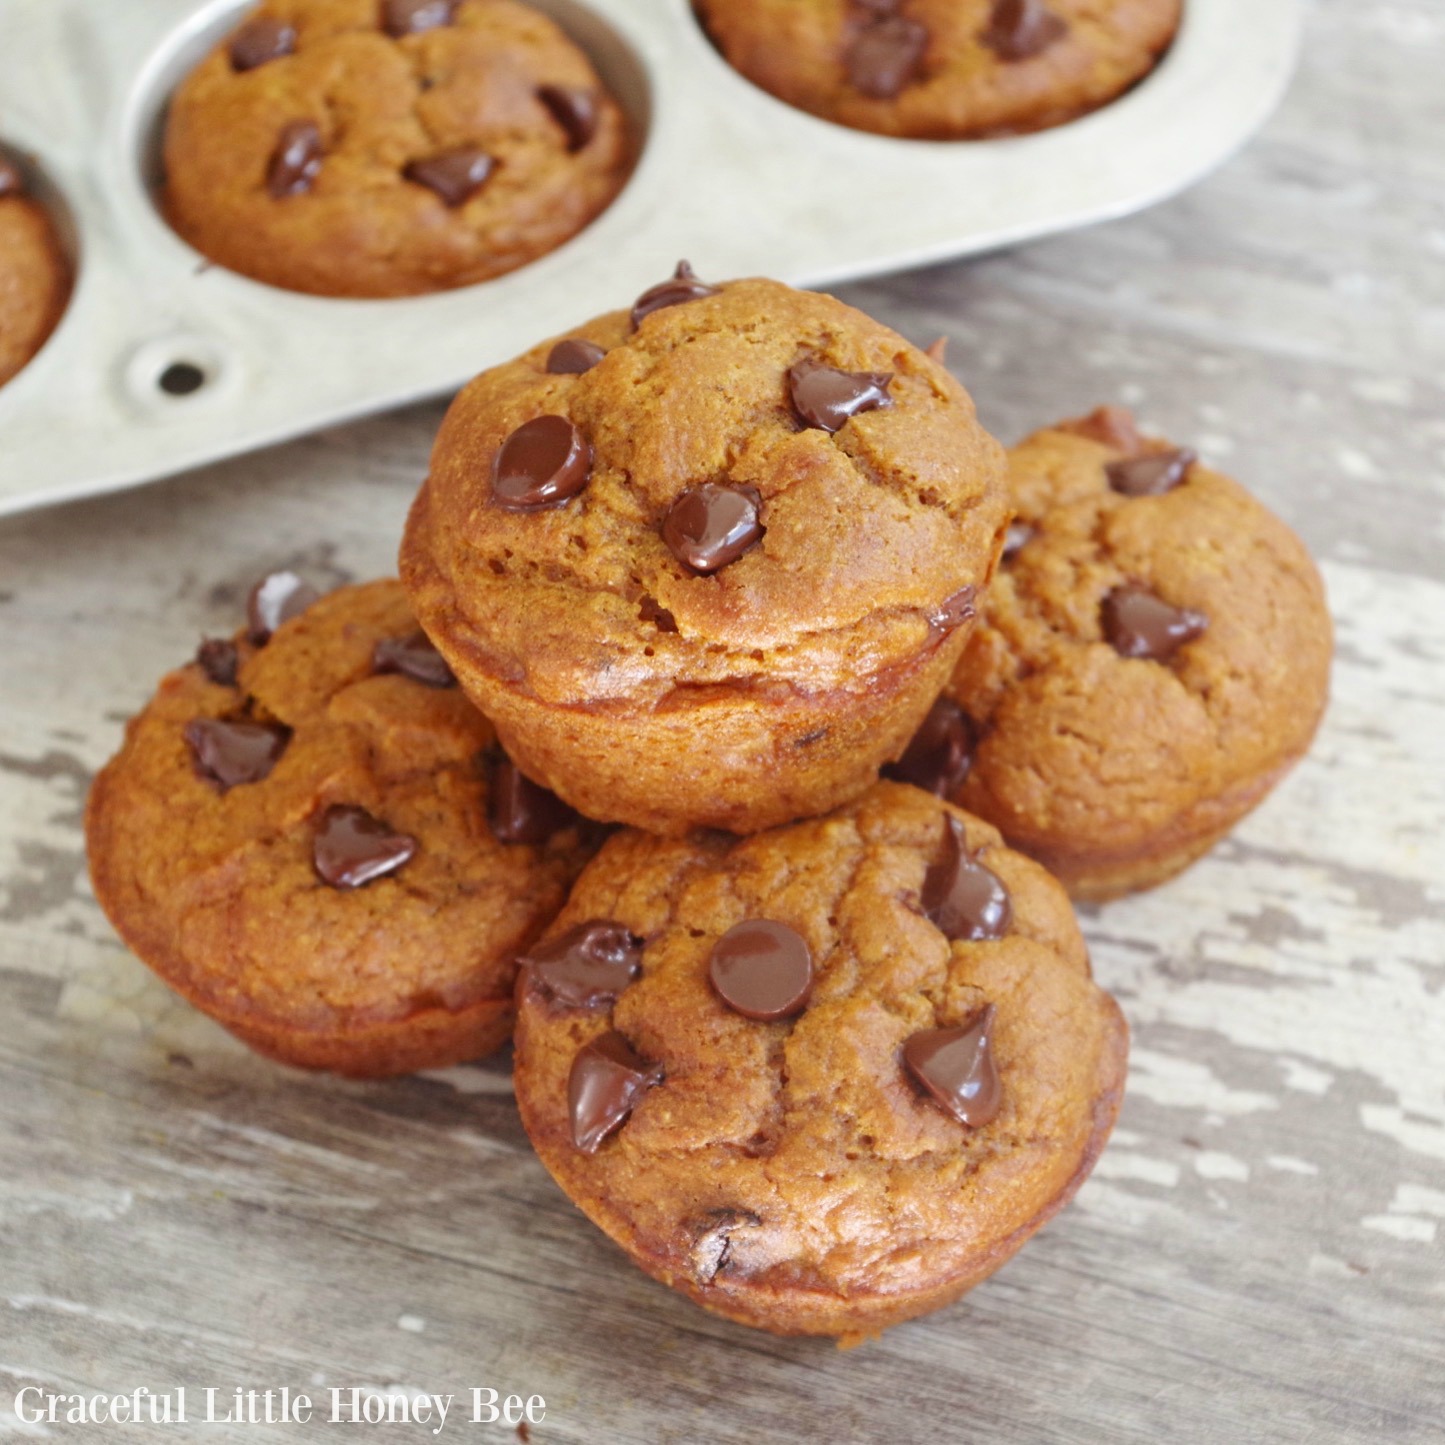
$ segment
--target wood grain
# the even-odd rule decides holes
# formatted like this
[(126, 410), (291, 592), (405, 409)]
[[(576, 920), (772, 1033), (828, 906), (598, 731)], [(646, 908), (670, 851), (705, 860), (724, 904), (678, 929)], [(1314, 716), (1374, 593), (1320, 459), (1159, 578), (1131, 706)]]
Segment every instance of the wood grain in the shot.
[[(1445, 1416), (1445, 426), (1445, 14), (1437, 0), (1321, 0), (1294, 91), (1259, 143), (1202, 186), (1147, 215), (989, 259), (853, 287), (846, 296), (922, 342), (949, 333), (951, 362), (1003, 437), (1102, 400), (1121, 401), (1251, 485), (1302, 532), (1323, 562), (1340, 636), (1333, 705), (1313, 755), (1237, 836), (1167, 889), (1085, 914), (1098, 974), (1120, 995), (1136, 1034), (1129, 1093), (1117, 1137), (1079, 1201), (1011, 1265), (959, 1305), (845, 1355), (822, 1342), (776, 1341), (711, 1319), (637, 1273), (572, 1210), (527, 1151), (503, 1063), (374, 1086), (301, 1076), (256, 1060), (162, 988), (117, 942), (88, 894), (78, 824), (87, 779), (117, 743), (121, 721), (202, 632), (227, 630), (254, 575), (285, 563), (325, 583), (386, 572), (441, 409), (424, 406), (119, 497), (0, 525), (0, 1440), (109, 1438), (103, 1429), (22, 1428), (9, 1406), (23, 1384), (67, 1391), (353, 1385), (461, 1392), (474, 1385), (547, 1397), (541, 1441), (1439, 1441)], [(336, 1439), (333, 1426), (214, 1427), (205, 1440)], [(452, 1423), (440, 1438), (503, 1439), (507, 1432)], [(423, 1428), (383, 1427), (361, 1439), (430, 1439)]]

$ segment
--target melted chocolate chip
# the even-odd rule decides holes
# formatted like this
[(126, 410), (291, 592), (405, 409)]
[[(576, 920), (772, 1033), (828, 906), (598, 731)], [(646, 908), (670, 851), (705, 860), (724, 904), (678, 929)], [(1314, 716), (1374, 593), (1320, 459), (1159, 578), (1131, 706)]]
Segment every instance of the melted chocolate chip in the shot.
[(730, 1263), (732, 1252), (732, 1234), (739, 1229), (760, 1227), (762, 1218), (752, 1211), (736, 1208), (723, 1208), (711, 1210), (686, 1224), (694, 1242), (689, 1257), (694, 1276), (702, 1283), (711, 1283)]
[(984, 941), (1002, 938), (1012, 926), (1012, 908), (1008, 891), (997, 875), (968, 853), (963, 825), (951, 814), (945, 818), (941, 854), (925, 873), (921, 899), (924, 913), (950, 941)]
[(373, 671), (380, 674), (397, 673), (430, 687), (440, 689), (456, 686), (456, 679), (446, 661), (423, 632), (419, 630), (409, 636), (402, 638), (385, 638), (378, 641), (373, 651)]
[(581, 924), (552, 941), (535, 946), (517, 960), (527, 971), (529, 987), (552, 1004), (563, 1009), (595, 1009), (610, 1006), (640, 973), (643, 944), (623, 925), (614, 921), (594, 920)]
[(949, 796), (964, 782), (970, 768), (976, 739), (973, 724), (957, 703), (947, 697), (940, 697), (935, 702), (900, 759), (882, 769), (885, 777), (919, 787), (938, 796)]
[(382, 24), (387, 33), (396, 38), (419, 33), (451, 24), (461, 0), (382, 0)]
[(995, 0), (989, 24), (979, 38), (1004, 61), (1018, 61), (1036, 56), (1067, 33), (1068, 25), (1040, 0)]
[(493, 466), (493, 502), (504, 510), (526, 512), (564, 504), (584, 488), (591, 475), (592, 449), (576, 425), (558, 415), (543, 415), (523, 424), (510, 434), (496, 454)]
[(221, 686), (232, 687), (236, 684), (239, 662), (237, 646), (228, 639), (204, 639), (198, 648), (195, 660), (209, 681)]
[(918, 76), (929, 37), (927, 29), (917, 22), (898, 15), (887, 15), (862, 29), (846, 52), (845, 63), (849, 80), (854, 88), (869, 98), (886, 100), (894, 98)]
[(1180, 646), (1201, 636), (1207, 629), (1208, 619), (1200, 612), (1174, 607), (1140, 585), (1126, 584), (1115, 588), (1104, 598), (1101, 607), (1101, 622), (1106, 639), (1122, 657), (1163, 662), (1170, 658)]
[(806, 425), (834, 434), (854, 415), (893, 405), (887, 389), (893, 373), (844, 371), (806, 357), (792, 366), (786, 376), (793, 407)]
[(977, 587), (966, 585), (953, 593), (929, 613), (928, 621), (937, 632), (950, 632), (976, 616)]
[(707, 483), (682, 493), (671, 506), (661, 529), (664, 540), (676, 558), (695, 573), (710, 574), (736, 560), (762, 537), (765, 530), (759, 519), (761, 497), (752, 486), (729, 486)]
[(505, 753), (498, 751), (487, 758), (487, 809), (489, 825), (497, 840), (509, 844), (544, 844), (556, 832), (575, 823), (578, 815), (554, 793), (525, 776)]
[(794, 1016), (805, 1008), (812, 990), (814, 971), (812, 956), (805, 940), (791, 927), (772, 920), (756, 919), (737, 924), (726, 932), (712, 950), (708, 973), (713, 987), (724, 1003), (747, 1019), (773, 1021)]
[(403, 174), (406, 179), (429, 188), (450, 208), (460, 207), (478, 193), (493, 173), (496, 163), (490, 155), (476, 147), (461, 147), (456, 149), (411, 162), (404, 167)]
[(319, 127), (311, 120), (297, 120), (283, 127), (269, 161), (267, 175), (267, 188), (272, 198), (283, 199), (308, 192), (321, 171), (323, 151)]
[(259, 782), (269, 775), (286, 749), (291, 737), (290, 729), (278, 724), (269, 724), (240, 719), (197, 718), (185, 725), (184, 736), (199, 775), (216, 784), (223, 794), (235, 786)]
[(992, 1053), (991, 1032), (996, 1009), (990, 1004), (965, 1026), (922, 1031), (909, 1037), (902, 1046), (905, 1066), (935, 1104), (963, 1124), (974, 1129), (985, 1126), (998, 1115), (1003, 1095)]
[(663, 1080), (663, 1069), (640, 1058), (620, 1033), (611, 1030), (588, 1043), (577, 1053), (570, 1072), (568, 1088), (571, 1128), (574, 1145), (584, 1153), (595, 1153), (605, 1139), (621, 1127), (646, 1092)]
[(631, 314), (632, 326), (635, 331), (646, 317), (657, 311), (676, 305), (718, 294), (720, 289), (699, 280), (686, 260), (678, 263), (673, 277), (646, 290), (634, 303)]
[(1110, 487), (1119, 494), (1130, 497), (1139, 497), (1166, 493), (1182, 482), (1197, 459), (1197, 454), (1187, 447), (1127, 458), (1106, 464), (1105, 471)]
[(294, 26), (275, 17), (260, 15), (247, 22), (232, 38), (228, 51), (233, 69), (238, 72), (250, 71), (273, 60), (294, 54), (298, 35)]
[(313, 860), (316, 873), (323, 882), (337, 889), (355, 889), (398, 870), (415, 855), (417, 844), (414, 838), (396, 832), (387, 824), (362, 808), (349, 805), (334, 805), (326, 810), (313, 842)]
[(0, 154), (0, 198), (24, 193), (25, 187), (24, 177), (18, 165), (4, 154)]
[(248, 636), (253, 645), (263, 645), (282, 624), (304, 612), (321, 594), (291, 571), (280, 571), (266, 576), (253, 587), (247, 603)]
[(569, 152), (575, 153), (585, 147), (595, 134), (599, 116), (598, 98), (595, 92), (589, 89), (548, 85), (537, 90), (538, 97), (567, 136)]
[(549, 353), (546, 364), (546, 371), (551, 374), (581, 374), (588, 371), (605, 357), (606, 353), (601, 346), (581, 338), (566, 338), (554, 345)]
[(1009, 524), (1006, 532), (1001, 561), (1011, 561), (1036, 534), (1036, 529), (1025, 523), (1016, 521)]

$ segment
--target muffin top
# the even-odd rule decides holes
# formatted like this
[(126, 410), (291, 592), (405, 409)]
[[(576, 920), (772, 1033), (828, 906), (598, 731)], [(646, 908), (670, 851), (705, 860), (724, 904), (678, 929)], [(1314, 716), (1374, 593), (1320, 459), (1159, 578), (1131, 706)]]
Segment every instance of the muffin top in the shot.
[(957, 800), (991, 818), (1020, 847), (1074, 834), (1105, 850), (1152, 833), (1195, 804), (1274, 773), (1302, 753), (1318, 724), (1327, 696), (1333, 633), (1319, 575), (1300, 538), (1236, 482), (1201, 464), (1190, 451), (1140, 435), (1127, 411), (1108, 408), (1032, 435), (1009, 453), (1017, 515), (1004, 560), (949, 689), (981, 736)]
[[(525, 1125), (543, 1160), (574, 1201), (645, 1266), (723, 1312), (782, 1327), (846, 1326), (850, 1302), (880, 1296), (901, 1299), (994, 1267), (1077, 1186), (1104, 1142), (1122, 1087), (1126, 1032), (1114, 1002), (1091, 982), (1085, 949), (1063, 890), (1037, 865), (1003, 846), (996, 831), (916, 788), (884, 782), (838, 813), (739, 840), (715, 833), (669, 842), (631, 831), (614, 836), (584, 872), (561, 916), (528, 957), (518, 982), (517, 1093)], [(632, 943), (620, 966), (582, 978), (575, 962), (588, 924)]]
[(509, 991), (517, 952), (551, 919), (591, 846), (578, 819), (540, 789), (529, 794), (492, 748), (493, 730), (456, 687), (441, 659), (420, 636), (399, 584), (390, 580), (339, 589), (287, 618), (308, 597), (276, 573), (253, 598), (251, 627), (231, 641), (208, 641), (194, 662), (166, 676), (148, 707), (129, 725), (124, 746), (98, 779), (89, 804), (88, 841), (97, 896), (142, 958), (197, 1001), (231, 1017), (255, 1013), (303, 1028), (386, 1020), (422, 1007), (456, 1009)]
[(944, 139), (1032, 130), (1066, 121), (1114, 98), (1148, 72), (1172, 38), (1180, 21), (1181, 0), (695, 0), (697, 11), (722, 53), (736, 69), (767, 91), (796, 106), (847, 126), (899, 136)]
[(47, 211), (28, 194), (20, 168), (0, 150), (0, 386), (10, 379), (34, 356), (58, 322), (69, 293), (70, 273)]
[(561, 243), (595, 216), (620, 188), (631, 159), (625, 119), (584, 54), (550, 18), (514, 0), (265, 0), (180, 84), (171, 102), (165, 133), (166, 212), (180, 233), (216, 262), (272, 284), (335, 296), (392, 296), (460, 286), (508, 271)]
[(633, 311), (604, 316), (474, 379), (445, 418), (403, 545), (401, 570), (419, 615), (445, 653), (553, 704), (650, 709), (706, 696), (706, 689), (865, 689), (881, 669), (913, 661), (972, 613), (971, 598), (991, 574), (1008, 515), (1001, 451), (977, 422), (969, 396), (944, 368), (895, 333), (832, 298), (757, 279), (710, 287), (683, 265), (677, 277), (645, 293)]

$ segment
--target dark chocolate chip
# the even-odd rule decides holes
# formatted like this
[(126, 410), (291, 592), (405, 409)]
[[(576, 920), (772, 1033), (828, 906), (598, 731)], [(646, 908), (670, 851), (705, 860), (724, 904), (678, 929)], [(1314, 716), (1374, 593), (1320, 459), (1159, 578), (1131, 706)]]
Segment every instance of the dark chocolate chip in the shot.
[(546, 371), (551, 374), (581, 374), (588, 371), (605, 357), (606, 353), (601, 346), (581, 338), (566, 338), (555, 344), (549, 353), (546, 364)]
[(18, 165), (6, 155), (0, 153), (0, 198), (24, 193), (25, 189), (24, 177)]
[(969, 583), (951, 594), (940, 604), (929, 613), (929, 623), (937, 631), (950, 632), (976, 616), (977, 588)]
[(1009, 524), (1005, 537), (1001, 560), (1006, 562), (1012, 560), (1035, 535), (1036, 529), (1025, 523), (1016, 521)]
[(382, 0), (382, 26), (390, 36), (399, 38), (452, 24), (460, 0)]
[(538, 97), (567, 136), (569, 152), (577, 152), (586, 146), (596, 132), (599, 115), (598, 99), (595, 91), (583, 88), (548, 85), (537, 90)]
[(984, 941), (1002, 938), (1012, 926), (1012, 905), (1003, 881), (968, 852), (963, 825), (952, 815), (945, 817), (941, 853), (925, 874), (921, 898), (924, 913), (950, 941)]
[(1180, 646), (1201, 636), (1207, 629), (1209, 619), (1199, 612), (1175, 607), (1140, 585), (1126, 584), (1115, 588), (1104, 598), (1101, 607), (1101, 622), (1106, 639), (1122, 657), (1163, 662), (1169, 659)]
[(521, 425), (507, 437), (495, 457), (493, 467), (493, 503), (509, 511), (525, 512), (561, 505), (580, 492), (591, 476), (592, 448), (575, 424), (558, 415), (543, 415)]
[(657, 311), (676, 305), (718, 294), (720, 289), (699, 280), (687, 260), (682, 260), (678, 264), (672, 278), (648, 289), (634, 303), (631, 314), (632, 325), (635, 330), (646, 317)]
[(281, 199), (295, 196), (310, 190), (321, 169), (323, 152), (320, 131), (315, 121), (299, 120), (288, 123), (281, 131), (268, 165), (267, 188), (272, 198)]
[(395, 831), (386, 823), (361, 807), (349, 805), (333, 805), (326, 810), (313, 842), (313, 860), (316, 873), (324, 883), (339, 889), (355, 889), (398, 870), (416, 854), (416, 839)]
[(709, 967), (711, 984), (724, 1003), (744, 1017), (760, 1021), (772, 1021), (795, 1016), (805, 1008), (812, 990), (814, 970), (811, 952), (805, 940), (793, 928), (774, 920), (754, 919), (735, 925), (721, 937), (712, 950)]
[(1119, 494), (1130, 497), (1158, 495), (1168, 492), (1184, 480), (1198, 455), (1187, 447), (1161, 452), (1149, 453), (1108, 463), (1105, 470), (1110, 487)]
[(787, 378), (792, 405), (805, 424), (832, 433), (837, 431), (854, 415), (893, 405), (887, 389), (893, 373), (871, 372), (850, 372), (831, 367), (815, 359), (805, 358), (790, 367)]
[(510, 844), (544, 844), (556, 832), (577, 822), (578, 815), (554, 793), (525, 776), (505, 753), (498, 750), (487, 758), (487, 807), (489, 827), (499, 841)]
[(870, 99), (892, 100), (918, 76), (929, 37), (927, 29), (919, 23), (898, 15), (887, 15), (862, 29), (846, 52), (845, 61), (848, 77), (853, 87)]
[(860, 8), (867, 10), (876, 15), (889, 15), (897, 12), (901, 0), (854, 0), (855, 4)]
[(423, 632), (419, 630), (409, 636), (401, 638), (385, 638), (378, 641), (373, 651), (373, 672), (382, 674), (398, 673), (427, 686), (439, 689), (456, 686), (456, 678), (446, 661)]
[(594, 1154), (603, 1142), (624, 1123), (646, 1092), (663, 1080), (662, 1068), (639, 1057), (620, 1033), (611, 1030), (588, 1043), (576, 1055), (570, 1073), (568, 1089), (572, 1138), (578, 1150)]
[(964, 782), (971, 766), (976, 739), (973, 724), (957, 703), (947, 697), (940, 697), (935, 702), (900, 759), (882, 769), (884, 777), (911, 784), (939, 796), (949, 796)]
[(221, 686), (232, 687), (236, 684), (239, 662), (237, 646), (228, 639), (204, 639), (198, 648), (195, 660), (210, 681)]
[(554, 940), (535, 946), (517, 960), (527, 970), (528, 986), (546, 1000), (563, 1009), (593, 1009), (610, 1006), (640, 973), (643, 944), (623, 924), (607, 920), (594, 920), (581, 924)]
[(992, 1052), (991, 1031), (996, 1010), (991, 1003), (965, 1026), (922, 1031), (909, 1037), (902, 1046), (905, 1066), (935, 1104), (963, 1124), (974, 1129), (985, 1126), (997, 1116), (1002, 1102), (1001, 1085)]
[(730, 1263), (732, 1252), (732, 1234), (739, 1229), (760, 1227), (762, 1221), (760, 1216), (749, 1210), (734, 1208), (713, 1209), (688, 1222), (686, 1226), (693, 1239), (690, 1260), (694, 1276), (702, 1283), (711, 1283)]
[(273, 60), (294, 54), (298, 35), (294, 26), (276, 17), (259, 15), (248, 22), (232, 37), (228, 52), (233, 69), (238, 72), (250, 71)]
[(223, 793), (235, 786), (259, 782), (269, 775), (286, 749), (291, 737), (290, 729), (278, 724), (270, 724), (241, 719), (197, 718), (187, 724), (183, 732), (198, 774), (216, 784)]
[(1061, 38), (1067, 31), (1068, 25), (1040, 0), (995, 0), (989, 23), (980, 36), (981, 40), (1004, 61), (1016, 61), (1030, 58), (1040, 53)]
[(263, 578), (253, 587), (247, 603), (248, 637), (257, 646), (264, 644), (283, 623), (301, 614), (320, 597), (318, 591), (291, 571), (279, 571)]
[(663, 539), (676, 558), (695, 573), (711, 574), (734, 561), (761, 539), (765, 530), (760, 521), (761, 497), (754, 487), (706, 483), (682, 493), (671, 506), (662, 526)]
[(490, 155), (477, 147), (462, 147), (411, 162), (404, 167), (403, 174), (406, 179), (431, 189), (449, 208), (460, 207), (480, 191), (493, 173), (496, 163)]

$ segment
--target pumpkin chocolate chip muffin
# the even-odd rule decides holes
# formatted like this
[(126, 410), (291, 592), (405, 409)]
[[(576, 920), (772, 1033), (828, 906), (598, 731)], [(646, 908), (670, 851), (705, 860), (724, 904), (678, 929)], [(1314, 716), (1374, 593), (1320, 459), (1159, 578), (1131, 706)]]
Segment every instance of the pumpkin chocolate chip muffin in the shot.
[(65, 307), (70, 289), (70, 270), (46, 209), (29, 195), (21, 168), (0, 150), (0, 386), (9, 380), (33, 358), (55, 327)]
[(91, 789), (86, 822), (91, 874), (97, 898), (123, 937), (162, 979), (252, 1047), (283, 1062), (359, 1076), (387, 1075), (459, 1062), (491, 1052), (510, 1036), (515, 955), (549, 923), (593, 845), (591, 831), (549, 794), (524, 778), (496, 748), (493, 731), (460, 692), (443, 661), (419, 633), (399, 584), (392, 580), (343, 588), (321, 599), (284, 572), (265, 579), (252, 595), (248, 627), (234, 639), (204, 642), (194, 662), (167, 676)]
[(717, 1314), (779, 1333), (861, 1336), (950, 1302), (998, 1268), (1075, 1193), (1102, 1149), (1120, 1106), (1128, 1038), (1118, 1006), (1092, 982), (1085, 948), (1064, 892), (1038, 865), (1003, 846), (995, 830), (916, 788), (885, 782), (833, 814), (741, 840), (714, 833), (667, 841), (630, 830), (613, 837), (584, 872), (561, 916), (523, 960), (514, 1077), (523, 1122), (541, 1158), (568, 1196), (642, 1268)]
[(957, 139), (1033, 130), (1063, 123), (1112, 100), (1147, 74), (1174, 36), (1180, 22), (1181, 0), (695, 0), (697, 13), (720, 51), (735, 69), (771, 94), (806, 111), (850, 127), (902, 137)]
[(171, 102), (164, 139), (166, 214), (182, 236), (216, 263), (274, 285), (331, 296), (395, 297), (467, 285), (515, 269), (561, 244), (592, 220), (620, 190), (631, 161), (625, 118), (584, 55), (552, 20), (516, 0), (266, 0), (182, 82)]
[(1140, 435), (1127, 411), (1107, 408), (1032, 435), (1009, 453), (1017, 514), (1000, 571), (952, 681), (895, 775), (939, 790), (998, 827), (1011, 844), (1043, 862), (1078, 898), (1101, 899), (1164, 881), (1201, 855), (1262, 800), (1308, 748), (1326, 705), (1333, 633), (1320, 576), (1299, 538), (1237, 483), (1200, 463), (1191, 451)]
[(590, 817), (676, 834), (698, 824), (748, 832), (823, 811), (863, 792), (883, 760), (898, 755), (951, 671), (1002, 543), (1008, 517), (1000, 449), (978, 424), (969, 397), (945, 369), (893, 332), (833, 299), (759, 279), (709, 286), (684, 266), (626, 311), (599, 318), (473, 380), (448, 411), (400, 552), (402, 575), (421, 623), (522, 768)]

